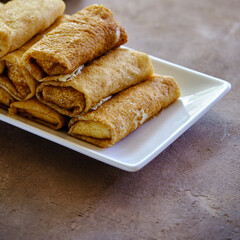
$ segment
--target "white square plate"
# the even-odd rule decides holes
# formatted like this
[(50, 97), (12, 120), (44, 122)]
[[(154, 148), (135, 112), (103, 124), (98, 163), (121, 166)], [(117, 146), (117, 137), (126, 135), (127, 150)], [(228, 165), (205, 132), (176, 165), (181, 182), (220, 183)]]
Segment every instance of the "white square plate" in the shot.
[(139, 128), (118, 143), (111, 147), (106, 149), (102, 149), (67, 135), (65, 131), (56, 131), (21, 117), (10, 117), (6, 110), (0, 109), (0, 120), (47, 139), (95, 159), (124, 170), (133, 172), (142, 168), (166, 148), (201, 117), (218, 101), (230, 90), (231, 86), (228, 82), (188, 69), (155, 57), (150, 56), (154, 65), (156, 73), (173, 76), (178, 83), (181, 91), (181, 98), (176, 102), (161, 112), (161, 114), (145, 123)]

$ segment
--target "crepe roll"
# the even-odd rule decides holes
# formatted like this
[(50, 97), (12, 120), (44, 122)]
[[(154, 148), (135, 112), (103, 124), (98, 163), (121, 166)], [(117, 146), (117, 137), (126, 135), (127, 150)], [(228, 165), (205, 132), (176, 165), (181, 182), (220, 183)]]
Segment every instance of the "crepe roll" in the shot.
[(35, 35), (43, 31), (51, 25), (58, 17), (62, 15), (65, 9), (65, 3), (61, 0), (12, 0), (0, 7), (0, 57), (1, 57), (14, 50), (20, 47), (28, 41)]
[(72, 117), (80, 114), (83, 112), (87, 112), (106, 98), (126, 88), (136, 84), (144, 80), (153, 73), (153, 66), (149, 57), (147, 54), (133, 50), (118, 48), (95, 60), (90, 64), (84, 67), (79, 75), (76, 76), (73, 80), (65, 82), (59, 81), (59, 78), (63, 78), (65, 76), (48, 76), (37, 88), (36, 95), (39, 100), (62, 114)]
[(4, 89), (0, 87), (0, 107), (6, 109), (10, 106), (10, 104), (14, 102), (15, 101), (13, 97)]
[[(23, 59), (28, 69), (37, 80), (40, 80), (47, 75), (54, 75), (67, 74), (71, 73), (80, 66), (100, 56), (110, 50), (127, 42), (127, 35), (124, 29), (120, 24), (116, 22), (111, 11), (102, 5), (96, 5), (91, 5), (71, 16), (69, 20), (61, 25), (53, 31), (46, 35), (46, 37), (32, 47), (24, 54)], [(35, 69), (40, 69), (42, 74), (36, 74)]]
[(5, 70), (1, 76), (0, 74), (0, 87), (4, 88), (8, 93), (16, 99), (18, 100), (22, 100), (30, 98), (35, 94), (36, 87), (37, 83), (24, 66), (22, 66), (21, 62), (15, 61), (16, 59), (17, 61), (17, 56), (13, 55), (9, 55), (6, 59), (7, 64), (6, 65), (6, 72)]
[(21, 59), (23, 54), (33, 45), (45, 36), (46, 33), (52, 30), (57, 27), (57, 26), (68, 18), (68, 14), (60, 17), (48, 28), (44, 32), (40, 33), (33, 38), (21, 47), (13, 52), (9, 53), (2, 58), (0, 62), (0, 86), (6, 90), (11, 95), (17, 100), (21, 101), (22, 100), (26, 100), (31, 98), (35, 95), (36, 87), (38, 83), (34, 78), (29, 72), (23, 63)]
[(109, 100), (104, 103), (96, 110), (72, 118), (69, 123), (69, 134), (75, 137), (86, 141), (95, 145), (103, 148), (111, 146), (132, 132), (146, 121), (178, 99), (180, 92), (179, 88), (176, 82), (172, 77), (168, 76), (153, 75), (145, 81), (127, 89), (117, 94)]
[(9, 110), (9, 114), (14, 115), (18, 115), (26, 118), (51, 128), (57, 130), (63, 127), (66, 123), (66, 117), (60, 114), (54, 110), (38, 101), (35, 97), (31, 99), (26, 101), (17, 101), (11, 104)]

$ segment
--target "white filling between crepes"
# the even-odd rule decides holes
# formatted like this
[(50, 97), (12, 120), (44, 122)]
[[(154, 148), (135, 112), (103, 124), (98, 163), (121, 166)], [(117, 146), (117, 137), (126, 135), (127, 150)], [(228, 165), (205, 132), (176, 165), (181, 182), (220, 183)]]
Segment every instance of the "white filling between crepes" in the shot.
[(84, 65), (82, 65), (80, 66), (71, 73), (69, 74), (64, 75), (60, 75), (58, 79), (59, 81), (66, 82), (71, 80), (81, 73), (82, 68), (83, 70)]
[(120, 37), (120, 29), (121, 28), (117, 27), (116, 34), (116, 38), (115, 42), (117, 43), (119, 41)]
[(95, 110), (105, 102), (111, 98), (112, 98), (112, 95), (107, 97), (103, 99), (102, 99), (96, 104), (91, 108), (91, 110)]
[[(141, 126), (145, 121), (149, 117), (147, 113), (146, 114), (142, 108), (141, 110), (137, 110), (136, 113), (137, 114), (136, 119), (133, 120), (133, 122), (135, 125), (135, 127), (138, 127), (139, 122)], [(141, 118), (140, 119), (140, 120), (137, 119)]]

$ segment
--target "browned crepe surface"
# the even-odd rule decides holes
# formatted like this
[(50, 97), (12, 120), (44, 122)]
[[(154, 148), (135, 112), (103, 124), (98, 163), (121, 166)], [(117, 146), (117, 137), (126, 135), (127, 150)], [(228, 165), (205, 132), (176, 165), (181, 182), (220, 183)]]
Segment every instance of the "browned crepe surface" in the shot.
[(7, 91), (0, 87), (0, 107), (7, 108), (9, 107), (11, 103), (15, 101), (14, 99)]
[(69, 123), (69, 134), (73, 136), (94, 144), (100, 147), (109, 147), (125, 137), (162, 109), (177, 100), (180, 95), (180, 91), (178, 85), (172, 77), (167, 76), (153, 75), (147, 81), (140, 83), (121, 92), (101, 105), (98, 109), (71, 119)]
[(56, 19), (58, 17), (62, 15), (65, 9), (65, 3), (61, 0), (12, 0), (1, 6), (0, 11), (0, 58), (12, 51), (22, 46), (28, 41), (35, 35), (43, 31), (53, 23)]
[[(65, 74), (73, 72), (75, 69), (84, 64), (103, 54), (112, 48), (117, 47), (123, 44), (127, 41), (127, 35), (123, 27), (118, 24), (113, 17), (112, 12), (108, 9), (101, 5), (91, 5), (71, 16), (68, 22), (62, 24), (52, 32), (46, 35), (46, 37), (32, 47), (24, 54), (23, 59), (28, 69), (36, 79), (40, 80), (47, 75), (54, 75)], [(36, 74), (35, 69), (41, 69), (42, 74)]]
[(153, 73), (153, 66), (149, 57), (147, 54), (133, 50), (118, 48), (97, 59), (82, 69), (82, 72), (71, 81), (63, 82), (57, 81), (60, 77), (47, 77), (45, 82), (41, 83), (37, 88), (36, 93), (37, 98), (42, 102), (48, 105), (54, 109), (65, 115), (72, 117), (77, 115), (84, 111), (87, 112), (103, 99), (128, 87), (143, 81)]
[(66, 121), (66, 117), (63, 116), (54, 110), (38, 101), (35, 97), (31, 99), (26, 101), (18, 101), (11, 104), (9, 109), (9, 113), (13, 115), (19, 115), (49, 127), (56, 130), (61, 128), (65, 125)]
[(66, 15), (60, 17), (46, 30), (33, 38), (24, 45), (18, 49), (8, 54), (1, 59), (0, 64), (0, 86), (10, 93), (15, 99), (20, 100), (26, 100), (31, 98), (35, 95), (36, 87), (38, 83), (34, 78), (28, 71), (23, 63), (21, 59), (23, 54), (33, 45), (41, 39), (48, 32), (52, 30), (58, 26), (62, 22), (64, 21), (69, 17)]

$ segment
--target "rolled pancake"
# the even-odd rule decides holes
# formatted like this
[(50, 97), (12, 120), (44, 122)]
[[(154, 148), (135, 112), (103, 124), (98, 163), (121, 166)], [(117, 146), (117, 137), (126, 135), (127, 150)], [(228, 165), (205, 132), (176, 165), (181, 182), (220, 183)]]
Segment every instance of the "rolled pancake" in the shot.
[(157, 114), (161, 109), (165, 108), (170, 104), (177, 100), (180, 95), (180, 91), (178, 85), (172, 77), (168, 76), (153, 75), (144, 82), (140, 83), (121, 92), (104, 103), (96, 110), (72, 118), (69, 123), (69, 134), (75, 137), (86, 141), (103, 148), (111, 146), (128, 135), (150, 118)]
[(18, 49), (6, 55), (1, 59), (0, 64), (0, 86), (10, 93), (15, 99), (20, 100), (26, 100), (31, 98), (35, 95), (36, 87), (38, 83), (34, 78), (28, 71), (23, 63), (21, 59), (23, 54), (33, 45), (41, 39), (50, 31), (57, 27), (61, 23), (68, 19), (68, 15), (65, 15), (58, 18), (51, 26), (41, 33), (40, 33), (33, 38), (24, 45)]
[(66, 117), (60, 114), (54, 110), (38, 101), (35, 97), (31, 99), (26, 101), (18, 101), (11, 104), (9, 110), (9, 114), (15, 115), (19, 115), (41, 124), (49, 127), (56, 130), (61, 128), (65, 125), (66, 121)]
[(144, 80), (153, 73), (153, 66), (148, 55), (144, 53), (127, 49), (117, 48), (107, 54), (102, 56), (83, 68), (82, 72), (71, 81), (63, 82), (58, 81), (62, 76), (54, 76), (45, 78), (46, 82), (42, 82), (37, 88), (36, 95), (40, 101), (63, 114), (71, 117), (75, 116), (83, 112), (87, 112), (102, 100), (113, 94), (138, 83)]
[(7, 62), (5, 69), (6, 67), (6, 72), (5, 70), (1, 76), (0, 74), (0, 86), (3, 88), (15, 98), (15, 99), (20, 100), (28, 99), (34, 96), (37, 84), (37, 83), (34, 79), (26, 69), (24, 65), (22, 65), (21, 61), (17, 61), (18, 57), (13, 51), (14, 54), (9, 55), (8, 53), (6, 60)]
[(12, 103), (15, 101), (14, 99), (7, 91), (0, 87), (0, 107), (7, 109), (10, 105)]
[(15, 50), (23, 45), (28, 41), (35, 35), (43, 31), (51, 25), (58, 17), (62, 15), (65, 9), (65, 3), (61, 0), (12, 0), (0, 7), (0, 58), (10, 52)]
[[(30, 48), (23, 56), (23, 60), (28, 69), (37, 80), (40, 80), (47, 75), (54, 75), (67, 74), (71, 73), (80, 66), (100, 56), (109, 50), (124, 44), (127, 40), (127, 35), (123, 27), (116, 22), (111, 11), (103, 6), (101, 5), (91, 5), (71, 16), (69, 20), (58, 27), (39, 42)], [(36, 74), (35, 69), (40, 69), (42, 74)]]

